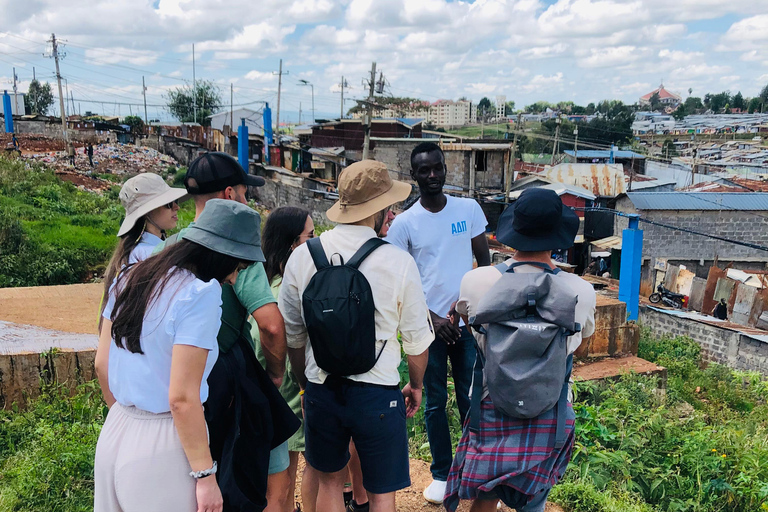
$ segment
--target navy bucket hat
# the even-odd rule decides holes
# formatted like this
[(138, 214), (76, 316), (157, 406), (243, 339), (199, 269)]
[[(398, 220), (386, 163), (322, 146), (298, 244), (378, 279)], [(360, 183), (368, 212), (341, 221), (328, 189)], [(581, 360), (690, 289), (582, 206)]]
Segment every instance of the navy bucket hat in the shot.
[(516, 201), (505, 210), (499, 218), (496, 239), (501, 243), (514, 249), (526, 252), (533, 252), (549, 250), (562, 250), (572, 247), (579, 228), (580, 221), (577, 215), (569, 208), (563, 205), (561, 198), (554, 191), (540, 188), (525, 189)]

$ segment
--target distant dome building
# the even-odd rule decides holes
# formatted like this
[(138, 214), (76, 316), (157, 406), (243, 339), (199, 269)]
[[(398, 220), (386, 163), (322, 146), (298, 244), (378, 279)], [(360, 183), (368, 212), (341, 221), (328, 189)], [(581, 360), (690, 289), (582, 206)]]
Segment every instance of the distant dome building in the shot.
[(640, 97), (639, 101), (640, 105), (649, 105), (651, 97), (655, 94), (658, 93), (661, 105), (668, 106), (674, 108), (678, 106), (682, 101), (681, 96), (671, 92), (664, 88), (663, 83), (657, 89), (645, 95)]

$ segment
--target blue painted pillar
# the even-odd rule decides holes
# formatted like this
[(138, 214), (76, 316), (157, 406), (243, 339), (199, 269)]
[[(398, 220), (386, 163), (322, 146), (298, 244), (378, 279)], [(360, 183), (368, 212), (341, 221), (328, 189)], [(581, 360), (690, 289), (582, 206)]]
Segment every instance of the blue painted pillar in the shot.
[(245, 123), (245, 119), (241, 119), (241, 124), (238, 128), (238, 157), (240, 164), (247, 173), (249, 172), (248, 143), (248, 128)]
[(615, 162), (615, 146), (612, 144), (611, 144), (609, 156), (609, 162), (607, 163), (614, 164)]
[(270, 163), (270, 153), (269, 148), (273, 143), (272, 118), (271, 114), (271, 110), (268, 103), (265, 103), (265, 106), (263, 110), (263, 118), (264, 140), (264, 162), (268, 164)]
[(5, 133), (13, 133), (14, 129), (13, 124), (13, 114), (11, 102), (11, 99), (7, 91), (4, 91), (3, 98), (3, 110), (5, 122)]
[(620, 274), (619, 299), (627, 305), (628, 320), (637, 321), (639, 313), (639, 296), (642, 260), (643, 231), (639, 229), (639, 215), (629, 215), (629, 229), (623, 229)]

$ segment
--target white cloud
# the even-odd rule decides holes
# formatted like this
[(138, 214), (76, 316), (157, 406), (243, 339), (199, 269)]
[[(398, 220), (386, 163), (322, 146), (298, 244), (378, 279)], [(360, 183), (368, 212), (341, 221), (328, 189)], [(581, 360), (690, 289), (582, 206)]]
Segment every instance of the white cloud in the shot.
[(538, 59), (558, 56), (564, 53), (568, 48), (563, 42), (549, 46), (545, 46), (529, 48), (521, 51), (519, 57), (531, 59)]
[(593, 49), (589, 56), (579, 59), (578, 63), (581, 67), (590, 68), (613, 68), (621, 66), (626, 66), (639, 59), (641, 52), (634, 46), (621, 46), (619, 47)]

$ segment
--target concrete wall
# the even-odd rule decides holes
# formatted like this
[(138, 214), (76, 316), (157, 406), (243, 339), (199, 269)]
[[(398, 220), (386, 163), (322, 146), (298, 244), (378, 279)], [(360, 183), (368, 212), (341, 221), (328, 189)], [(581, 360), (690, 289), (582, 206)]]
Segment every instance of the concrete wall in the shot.
[[(616, 209), (630, 213), (640, 213), (643, 218), (661, 223), (736, 240), (745, 241), (764, 246), (768, 245), (768, 216), (758, 215), (751, 211), (717, 210), (694, 211), (652, 210), (638, 212), (627, 196), (617, 201)], [(747, 261), (768, 262), (768, 252), (762, 251), (672, 229), (665, 228), (641, 222), (640, 228), (644, 231), (643, 257), (658, 257), (684, 261), (712, 260), (716, 255), (720, 261)], [(627, 227), (628, 220), (623, 217), (617, 217), (615, 233), (619, 233)]]
[(273, 209), (282, 206), (297, 206), (305, 208), (309, 210), (315, 224), (334, 224), (326, 217), (325, 212), (336, 202), (325, 198), (311, 190), (304, 188), (287, 185), (275, 180), (266, 179), (266, 184), (262, 187), (256, 188), (255, 193), (259, 202), (268, 208)]
[(734, 369), (741, 370), (757, 371), (768, 376), (768, 343), (761, 341), (738, 332), (689, 319), (655, 311), (646, 306), (641, 306), (639, 320), (642, 325), (648, 327), (657, 335), (667, 334), (673, 336), (689, 336), (701, 346), (704, 360), (719, 363)]

